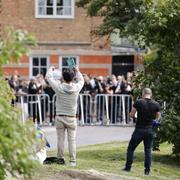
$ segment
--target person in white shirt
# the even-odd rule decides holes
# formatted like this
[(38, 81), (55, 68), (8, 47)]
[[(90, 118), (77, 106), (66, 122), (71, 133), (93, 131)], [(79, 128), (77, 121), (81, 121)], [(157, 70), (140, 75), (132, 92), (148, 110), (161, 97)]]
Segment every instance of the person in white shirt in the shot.
[[(53, 73), (54, 69), (52, 66), (48, 71), (46, 75), (46, 78), (50, 85), (52, 87), (56, 94), (56, 118), (55, 122), (57, 134), (57, 149), (58, 149), (57, 153), (58, 163), (61, 164), (65, 164), (64, 153), (65, 130), (67, 130), (68, 142), (69, 149), (70, 163), (71, 166), (76, 166), (76, 139), (77, 121), (76, 116), (78, 97), (79, 93), (82, 88), (84, 84), (84, 79), (77, 67), (73, 68), (73, 70), (68, 69), (62, 73), (63, 82), (55, 80), (53, 77)], [(74, 82), (74, 78), (76, 78), (76, 82)]]

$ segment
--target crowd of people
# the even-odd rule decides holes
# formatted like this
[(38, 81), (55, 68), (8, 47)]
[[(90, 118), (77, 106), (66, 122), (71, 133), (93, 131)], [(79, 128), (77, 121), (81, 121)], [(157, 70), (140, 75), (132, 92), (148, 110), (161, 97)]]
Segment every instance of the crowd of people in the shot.
[(135, 74), (128, 72), (126, 76), (126, 79), (124, 75), (119, 75), (117, 76), (113, 74), (113, 75), (105, 77), (101, 76), (99, 76), (95, 77), (84, 74), (84, 78), (85, 82), (83, 89), (82, 88), (81, 93), (100, 94), (132, 94), (133, 85), (132, 83), (133, 75)]
[[(91, 95), (92, 99), (97, 95), (100, 94), (132, 94), (133, 92), (133, 87), (132, 80), (135, 74), (128, 72), (126, 76), (122, 75), (118, 75), (118, 76), (113, 75), (105, 77), (101, 76), (95, 76), (84, 74), (83, 75), (84, 80), (85, 82), (83, 87), (80, 93), (83, 94), (87, 94)], [(45, 77), (41, 74), (39, 74), (35, 76), (28, 79), (23, 78), (16, 73), (9, 78), (6, 78), (11, 88), (13, 89), (14, 93), (17, 97), (21, 95), (38, 95), (45, 94), (49, 96), (49, 98), (50, 102), (46, 100), (43, 102), (43, 99), (41, 103), (41, 104), (46, 103), (46, 107), (42, 106), (42, 111), (45, 112), (47, 111), (47, 103), (50, 103), (50, 116), (50, 123), (53, 123), (54, 117), (53, 113), (52, 104), (53, 97), (55, 93), (51, 86), (49, 84)], [(34, 121), (36, 118), (39, 123), (38, 113), (34, 104), (32, 108), (33, 113), (29, 113), (33, 118)], [(90, 121), (90, 116), (92, 115), (88, 114), (85, 110), (84, 115), (85, 122), (89, 123)], [(102, 122), (102, 115), (99, 115), (99, 116), (97, 120), (98, 122)], [(98, 105), (102, 105), (102, 101), (100, 98), (97, 102)], [(17, 102), (18, 101), (17, 99), (12, 101), (13, 104)], [(44, 121), (44, 117), (42, 114), (42, 121)], [(87, 102), (84, 102), (84, 105), (87, 106)], [(30, 111), (30, 106), (29, 109), (28, 111)], [(27, 101), (25, 98), (25, 102)], [(101, 111), (101, 108), (100, 110), (97, 111)]]
[[(85, 82), (85, 83), (81, 91), (81, 93), (97, 94), (132, 94), (132, 92), (133, 86), (132, 81), (134, 74), (130, 72), (128, 72), (126, 76), (126, 79), (124, 75), (119, 75), (117, 76), (113, 74), (114, 75), (104, 77), (102, 76), (95, 76), (84, 74), (83, 75)], [(44, 93), (53, 96), (54, 94), (53, 92), (49, 91), (50, 87), (44, 76), (41, 74), (34, 76), (29, 79), (21, 78), (21, 76), (16, 73), (17, 74), (13, 74), (10, 78), (6, 78), (6, 80), (8, 80), (10, 87), (14, 90), (15, 94), (21, 94), (19, 95), (26, 94), (42, 94)]]

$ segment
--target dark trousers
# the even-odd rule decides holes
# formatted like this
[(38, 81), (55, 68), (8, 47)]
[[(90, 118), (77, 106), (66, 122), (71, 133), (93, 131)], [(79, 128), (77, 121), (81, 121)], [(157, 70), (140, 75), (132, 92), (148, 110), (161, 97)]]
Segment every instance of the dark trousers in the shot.
[(103, 96), (99, 96), (97, 99), (97, 105), (96, 109), (97, 113), (97, 122), (103, 122), (104, 117), (105, 113), (105, 108), (104, 110), (105, 104), (105, 98)]
[(151, 159), (151, 154), (153, 138), (153, 132), (152, 128), (136, 128), (132, 135), (131, 139), (128, 146), (127, 153), (126, 169), (131, 169), (131, 166), (133, 162), (133, 155), (136, 148), (143, 140), (144, 145), (145, 159), (144, 165), (145, 167), (145, 171), (149, 171), (150, 173)]

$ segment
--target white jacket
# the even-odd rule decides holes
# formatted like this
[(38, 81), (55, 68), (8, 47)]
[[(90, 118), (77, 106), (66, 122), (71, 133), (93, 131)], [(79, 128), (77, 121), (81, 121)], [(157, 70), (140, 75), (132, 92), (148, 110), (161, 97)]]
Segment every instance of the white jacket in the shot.
[(78, 97), (79, 93), (82, 88), (84, 84), (84, 79), (82, 75), (79, 71), (77, 72), (76, 73), (76, 77), (77, 81), (76, 83), (74, 82), (68, 83), (70, 84), (63, 82), (62, 84), (59, 80), (55, 80), (53, 77), (53, 71), (50, 69), (49, 69), (46, 75), (47, 80), (55, 92), (56, 94), (56, 115), (61, 115), (76, 116), (77, 106)]

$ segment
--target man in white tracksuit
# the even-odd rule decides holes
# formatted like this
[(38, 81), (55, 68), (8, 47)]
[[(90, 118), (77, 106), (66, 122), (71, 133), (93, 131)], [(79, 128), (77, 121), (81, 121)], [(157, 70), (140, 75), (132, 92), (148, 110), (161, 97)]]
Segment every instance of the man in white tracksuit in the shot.
[[(55, 122), (57, 134), (57, 149), (58, 149), (57, 153), (58, 163), (61, 164), (65, 164), (64, 153), (65, 130), (67, 130), (68, 140), (70, 163), (71, 166), (76, 166), (76, 138), (77, 122), (76, 115), (77, 107), (78, 95), (84, 84), (84, 78), (76, 66), (73, 70), (74, 71), (70, 70), (64, 71), (62, 75), (63, 81), (62, 83), (58, 81), (53, 78), (53, 73), (54, 69), (52, 66), (48, 71), (46, 75), (46, 77), (51, 87), (52, 87), (56, 94), (56, 118)], [(76, 82), (74, 82), (74, 78), (76, 78)]]

